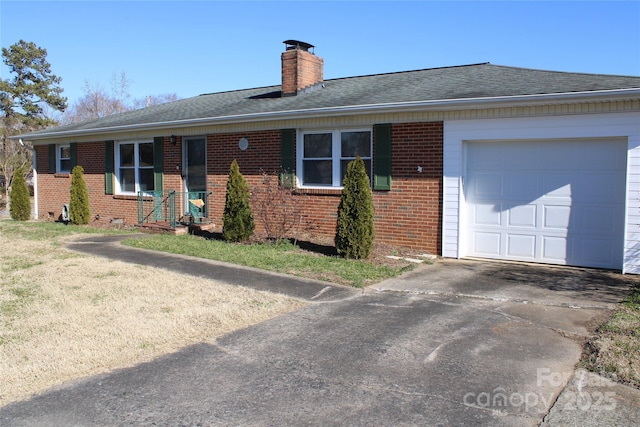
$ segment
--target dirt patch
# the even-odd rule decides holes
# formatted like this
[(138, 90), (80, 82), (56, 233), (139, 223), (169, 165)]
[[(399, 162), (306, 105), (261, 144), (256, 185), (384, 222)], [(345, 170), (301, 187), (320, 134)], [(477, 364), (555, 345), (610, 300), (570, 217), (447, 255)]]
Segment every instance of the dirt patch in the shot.
[(0, 236), (0, 247), (5, 248), (0, 255), (0, 394), (0, 406), (18, 400), (71, 380), (137, 364), (195, 343), (212, 341), (225, 333), (260, 322), (302, 307), (305, 303), (287, 297), (226, 285), (210, 280), (172, 273), (162, 270), (78, 254), (61, 248), (60, 241), (32, 241)]

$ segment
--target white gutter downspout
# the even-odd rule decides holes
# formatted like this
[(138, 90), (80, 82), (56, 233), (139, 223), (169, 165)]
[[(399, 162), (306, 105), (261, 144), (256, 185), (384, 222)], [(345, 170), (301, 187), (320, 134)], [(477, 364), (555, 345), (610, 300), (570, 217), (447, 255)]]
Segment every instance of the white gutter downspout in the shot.
[[(37, 181), (38, 183), (37, 174), (37, 159), (35, 147), (31, 146), (32, 158), (33, 179), (34, 199), (34, 203), (32, 207), (32, 211), (31, 214), (33, 219), (38, 220), (38, 188)], [(24, 143), (22, 139), (19, 139), (20, 144), (24, 146)]]
[(33, 214), (33, 218), (37, 220), (38, 218), (38, 177), (37, 170), (36, 151), (34, 147), (31, 148), (32, 152), (33, 176), (34, 198)]

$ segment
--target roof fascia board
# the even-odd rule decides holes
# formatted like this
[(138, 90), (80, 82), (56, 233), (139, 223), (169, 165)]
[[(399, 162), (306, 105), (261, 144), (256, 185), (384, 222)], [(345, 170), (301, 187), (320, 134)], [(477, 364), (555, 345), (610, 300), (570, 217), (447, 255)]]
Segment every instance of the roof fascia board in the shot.
[(118, 126), (58, 132), (48, 132), (37, 134), (27, 134), (12, 136), (11, 139), (22, 139), (33, 141), (98, 134), (138, 131), (149, 131), (170, 128), (185, 128), (195, 126), (242, 123), (264, 121), (271, 121), (281, 119), (303, 119), (327, 116), (339, 116), (368, 113), (402, 112), (421, 111), (442, 111), (461, 110), (481, 108), (498, 108), (528, 106), (543, 104), (547, 105), (571, 102), (608, 101), (616, 101), (636, 98), (640, 97), (640, 88), (612, 90), (528, 95), (454, 99), (374, 104), (364, 105), (320, 108), (304, 110), (297, 110), (192, 119)]

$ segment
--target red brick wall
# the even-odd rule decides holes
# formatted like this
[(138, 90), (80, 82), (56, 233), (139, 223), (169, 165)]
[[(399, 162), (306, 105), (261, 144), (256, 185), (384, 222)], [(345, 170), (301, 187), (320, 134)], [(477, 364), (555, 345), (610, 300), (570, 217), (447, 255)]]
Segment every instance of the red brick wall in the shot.
[[(443, 122), (396, 124), (392, 125), (392, 190), (387, 192), (374, 191), (374, 205), (376, 213), (376, 238), (380, 241), (397, 246), (419, 249), (432, 254), (441, 254), (443, 147)], [(422, 167), (422, 172), (418, 172), (418, 166)]]
[(62, 204), (69, 203), (70, 182), (71, 178), (70, 174), (49, 174), (48, 166), (48, 146), (35, 146), (37, 171), (38, 209), (38, 219), (47, 219), (58, 220), (61, 213)]
[[(376, 241), (394, 246), (405, 247), (441, 255), (443, 130), (442, 122), (398, 124), (392, 126), (392, 191), (374, 191), (373, 197), (376, 214)], [(258, 184), (260, 171), (275, 172), (279, 170), (280, 131), (251, 134), (223, 135), (209, 136), (209, 173), (209, 182), (214, 194), (210, 211), (214, 222), (221, 223), (228, 170), (228, 166), (235, 157), (250, 186)], [(340, 194), (339, 190), (301, 190), (298, 197), (303, 198), (302, 209), (304, 220), (319, 235), (332, 239), (334, 235)], [(250, 147), (246, 152), (239, 152), (236, 141), (242, 136), (249, 137)], [(422, 166), (422, 172), (418, 172), (418, 166)]]
[[(216, 224), (221, 225), (224, 208), (227, 181), (231, 162), (235, 159), (239, 166), (240, 171), (246, 180), (250, 188), (261, 183), (262, 173), (280, 173), (280, 130), (274, 131), (255, 132), (209, 135), (207, 139), (208, 188), (214, 193), (210, 196), (210, 217)], [(241, 137), (247, 138), (249, 142), (248, 148), (244, 151), (239, 149), (238, 143)]]
[(323, 81), (323, 67), (324, 63), (323, 59), (307, 51), (296, 49), (284, 51), (281, 56), (282, 74), (282, 93), (286, 95), (294, 94), (298, 91)]
[[(122, 219), (128, 224), (137, 224), (137, 202), (135, 197), (129, 196), (114, 196), (105, 194), (105, 142), (99, 142), (77, 144), (77, 164), (84, 168), (84, 178), (88, 191), (92, 222), (100, 221), (105, 222), (115, 219)], [(56, 220), (60, 219), (62, 204), (69, 203), (70, 193), (71, 174), (51, 174), (48, 170), (48, 146), (36, 146), (38, 172), (38, 218), (43, 219), (51, 219)]]
[[(443, 128), (442, 122), (396, 124), (392, 126), (392, 191), (373, 191), (376, 223), (376, 241), (394, 246), (405, 247), (440, 255), (441, 247)], [(280, 169), (280, 130), (209, 135), (207, 141), (208, 186), (212, 194), (209, 200), (209, 218), (220, 227), (224, 207), (226, 184), (231, 162), (235, 159), (250, 187), (259, 185), (263, 173), (278, 173)], [(84, 167), (92, 216), (99, 215), (99, 221), (108, 221), (121, 217), (128, 225), (137, 223), (137, 198), (104, 194), (104, 141), (77, 145), (77, 162)], [(336, 213), (340, 198), (340, 190), (306, 191), (300, 190), (298, 197), (303, 201), (301, 210), (306, 224), (310, 224), (318, 235), (332, 240), (335, 232)], [(60, 214), (62, 203), (69, 203), (70, 176), (48, 174), (47, 146), (36, 147), (38, 162), (39, 218), (46, 219), (51, 211), (55, 220)], [(164, 189), (182, 190), (182, 141), (178, 136), (176, 146), (170, 143), (169, 137), (165, 137), (164, 150)], [(239, 150), (238, 142), (243, 136), (250, 141), (246, 151)], [(422, 172), (418, 172), (418, 166), (422, 166)]]

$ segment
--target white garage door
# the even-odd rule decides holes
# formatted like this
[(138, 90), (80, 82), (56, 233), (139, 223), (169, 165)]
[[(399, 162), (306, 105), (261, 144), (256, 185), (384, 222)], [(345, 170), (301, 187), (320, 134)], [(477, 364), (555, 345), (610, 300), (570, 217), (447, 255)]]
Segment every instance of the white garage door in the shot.
[(533, 141), (467, 142), (466, 147), (467, 172), (463, 183), (467, 209), (467, 254), (479, 257), (618, 269), (622, 268), (626, 155), (626, 143), (619, 140), (572, 140), (550, 141)]

